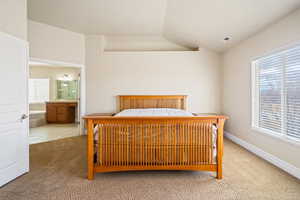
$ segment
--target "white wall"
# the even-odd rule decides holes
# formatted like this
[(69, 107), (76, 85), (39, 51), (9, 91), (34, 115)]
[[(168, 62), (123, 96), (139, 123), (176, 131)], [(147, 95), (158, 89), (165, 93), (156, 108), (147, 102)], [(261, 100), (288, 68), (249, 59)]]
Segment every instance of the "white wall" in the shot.
[(21, 39), (26, 40), (27, 40), (27, 0), (1, 0), (0, 3), (0, 31), (3, 32), (7, 33)]
[(102, 52), (101, 37), (94, 37), (87, 37), (86, 44), (87, 51), (86, 55), (87, 91), (87, 113), (100, 112), (112, 112), (116, 111), (116, 96), (122, 94), (185, 94), (189, 96), (188, 107), (189, 111), (206, 113), (211, 112), (220, 112), (220, 76), (219, 55), (202, 48), (199, 52), (195, 51), (162, 52), (164, 51), (142, 52)]
[(296, 42), (300, 42), (300, 9), (252, 37), (236, 46), (224, 54), (223, 59), (223, 70), (224, 74), (223, 93), (223, 113), (230, 117), (226, 125), (226, 130), (238, 137), (287, 162), (299, 168), (300, 168), (300, 145), (291, 144), (268, 135), (251, 130), (251, 61), (256, 58), (267, 54), (279, 48)]
[(84, 65), (85, 61), (85, 36), (82, 34), (76, 33), (63, 29), (45, 24), (40, 23), (29, 20), (28, 25), (28, 38), (30, 45), (30, 56), (31, 58), (69, 63), (74, 64)]

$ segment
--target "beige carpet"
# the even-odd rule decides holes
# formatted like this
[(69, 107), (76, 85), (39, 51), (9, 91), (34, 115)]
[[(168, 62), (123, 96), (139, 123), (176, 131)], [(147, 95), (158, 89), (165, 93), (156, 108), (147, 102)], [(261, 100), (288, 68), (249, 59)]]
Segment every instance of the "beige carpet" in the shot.
[(135, 199), (142, 200), (156, 200), (160, 199), (167, 200), (176, 199), (198, 200), (205, 199), (212, 200), (216, 199), (220, 200), (224, 199), (231, 200), (247, 200), (274, 199), (283, 200), (300, 199), (300, 181), (229, 141), (225, 139), (224, 171), (224, 179), (219, 181), (214, 178), (215, 173), (199, 172), (177, 171), (164, 171), (130, 172), (97, 174), (94, 181), (90, 181), (86, 180), (85, 151), (86, 142), (85, 137), (75, 137), (46, 143), (32, 145), (30, 149), (31, 159), (30, 157), (31, 171), (27, 174), (8, 184), (0, 189), (0, 200), (42, 200), (46, 199), (57, 200), (69, 199), (80, 200), (131, 200)]

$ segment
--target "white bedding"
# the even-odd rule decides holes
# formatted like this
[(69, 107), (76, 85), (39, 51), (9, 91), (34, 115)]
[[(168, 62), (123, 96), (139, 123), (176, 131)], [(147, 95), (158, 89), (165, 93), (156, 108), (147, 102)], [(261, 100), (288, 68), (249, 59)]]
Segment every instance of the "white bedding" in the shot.
[(116, 116), (193, 116), (193, 114), (187, 111), (178, 109), (164, 108), (149, 108), (145, 109), (127, 109), (122, 111), (115, 115)]

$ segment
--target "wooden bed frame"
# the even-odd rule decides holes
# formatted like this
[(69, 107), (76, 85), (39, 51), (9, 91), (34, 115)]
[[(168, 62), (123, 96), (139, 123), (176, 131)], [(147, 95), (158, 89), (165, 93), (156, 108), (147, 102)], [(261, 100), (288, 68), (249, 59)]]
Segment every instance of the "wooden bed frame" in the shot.
[[(92, 180), (96, 172), (128, 171), (131, 170), (199, 170), (216, 172), (218, 180), (222, 178), (223, 133), (224, 123), (227, 117), (218, 115), (210, 116), (174, 117), (125, 117), (103, 116), (94, 114), (85, 116), (88, 134), (87, 149), (88, 180)], [(135, 96), (119, 96), (119, 110), (138, 108), (171, 108), (186, 109), (186, 95), (151, 95)], [(216, 147), (213, 139), (213, 125), (217, 126)], [(98, 130), (98, 141), (95, 146), (94, 129), (96, 126)]]

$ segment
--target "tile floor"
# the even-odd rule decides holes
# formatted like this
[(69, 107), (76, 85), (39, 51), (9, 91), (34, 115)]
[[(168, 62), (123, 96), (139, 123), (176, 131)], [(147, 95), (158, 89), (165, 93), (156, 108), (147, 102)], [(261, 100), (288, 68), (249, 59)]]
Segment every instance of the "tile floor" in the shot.
[(33, 144), (45, 142), (69, 137), (78, 136), (80, 133), (80, 125), (76, 123), (73, 124), (47, 124), (47, 125), (34, 128), (30, 128), (29, 139), (30, 144)]

